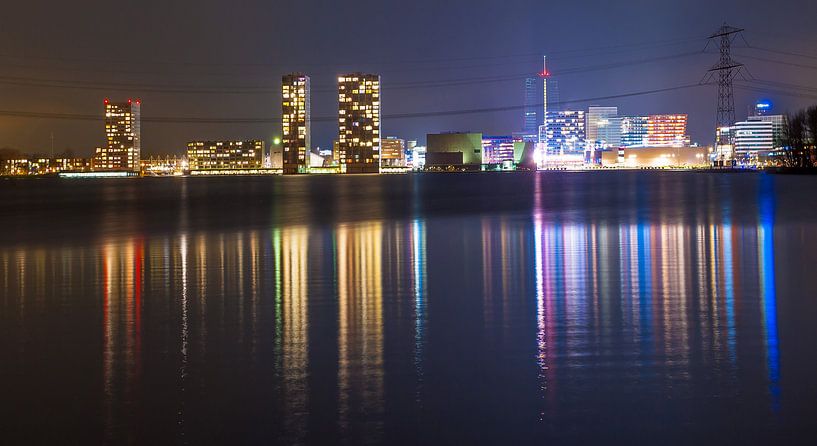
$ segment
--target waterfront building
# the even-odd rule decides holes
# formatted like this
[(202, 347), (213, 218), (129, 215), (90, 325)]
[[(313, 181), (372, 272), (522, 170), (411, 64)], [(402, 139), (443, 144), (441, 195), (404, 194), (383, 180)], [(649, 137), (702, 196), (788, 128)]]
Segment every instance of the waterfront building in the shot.
[(339, 125), (338, 151), (340, 156), (339, 163), (346, 173), (379, 173), (380, 168), (381, 142), (381, 114), (380, 75), (359, 73), (343, 74), (338, 77)]
[(187, 144), (187, 152), (188, 164), (191, 171), (238, 171), (264, 168), (264, 142), (259, 140), (251, 140), (247, 141), (194, 141)]
[(621, 122), (621, 131), (620, 146), (625, 147), (643, 147), (647, 145), (648, 125), (648, 116), (625, 116), (620, 118)]
[(24, 156), (22, 157), (5, 160), (0, 168), (0, 175), (18, 176), (41, 175), (53, 174), (63, 172), (82, 172), (88, 170), (89, 166), (89, 160), (82, 158), (70, 158), (66, 157), (50, 158), (31, 156)]
[(601, 152), (601, 162), (604, 167), (639, 168), (701, 168), (709, 166), (709, 149), (702, 147), (623, 147), (617, 150), (609, 150)]
[(188, 168), (187, 158), (184, 156), (166, 155), (164, 156), (150, 156), (141, 160), (141, 171), (143, 175), (150, 176), (163, 176), (182, 175)]
[(483, 139), (481, 133), (469, 132), (465, 133), (451, 133), (427, 134), (427, 141), (426, 167), (449, 167), (471, 169), (480, 168), (483, 161)]
[(768, 113), (763, 115), (750, 116), (747, 118), (747, 122), (768, 122), (772, 124), (772, 134), (773, 144), (775, 149), (782, 147), (783, 144), (784, 130), (786, 122), (786, 115), (773, 115)]
[(493, 164), (514, 163), (516, 158), (515, 155), (515, 144), (516, 140), (511, 136), (485, 136), (482, 138), (483, 158), (483, 164)]
[(748, 121), (738, 122), (733, 126), (732, 131), (734, 139), (734, 155), (740, 164), (756, 164), (759, 157), (766, 157), (775, 149), (774, 130), (774, 125), (772, 121), (754, 120)]
[[(610, 143), (607, 138), (613, 137), (618, 140), (617, 146), (620, 141), (620, 126), (617, 133), (611, 130), (611, 119), (617, 117), (618, 113), (617, 107), (610, 107), (590, 106), (586, 115), (586, 139), (589, 145), (600, 148), (606, 147)], [(601, 135), (602, 130), (605, 137)]]
[(402, 168), (407, 166), (406, 146), (406, 142), (405, 140), (393, 137), (388, 137), (382, 140), (381, 149), (381, 167), (398, 167)]
[(690, 138), (687, 134), (687, 124), (688, 116), (685, 114), (667, 114), (663, 115), (649, 115), (647, 125), (647, 146), (656, 147), (685, 147), (690, 145)]
[(414, 152), (417, 145), (417, 140), (406, 140), (406, 150), (405, 148), (406, 155), (406, 163), (407, 167), (414, 167)]
[(139, 172), (140, 168), (141, 138), (141, 126), (140, 122), (141, 106), (141, 101), (130, 99), (126, 102), (112, 102), (105, 98), (105, 126), (107, 145), (97, 149), (92, 161), (93, 169), (98, 170), (121, 171)]
[(623, 118), (619, 117), (609, 117), (611, 118), (604, 119), (599, 122), (598, 129), (598, 138), (601, 148), (617, 148), (621, 146), (622, 140), (622, 126)]
[(540, 124), (536, 108), (538, 100), (538, 80), (534, 78), (526, 78), (524, 82), (524, 97), (523, 120), (522, 132), (526, 134), (535, 134)]
[(584, 111), (571, 111), (556, 111), (548, 113), (547, 123), (543, 129), (546, 133), (546, 137), (544, 141), (546, 149), (548, 155), (584, 152), (586, 136), (586, 119)]
[(299, 73), (294, 73), (282, 76), (282, 129), (283, 135), (282, 142), (283, 146), (282, 165), (284, 174), (306, 173), (309, 165), (308, 154), (311, 148), (310, 83), (310, 77)]
[(412, 169), (419, 170), (425, 168), (426, 163), (427, 151), (427, 146), (422, 146), (416, 145), (412, 150)]

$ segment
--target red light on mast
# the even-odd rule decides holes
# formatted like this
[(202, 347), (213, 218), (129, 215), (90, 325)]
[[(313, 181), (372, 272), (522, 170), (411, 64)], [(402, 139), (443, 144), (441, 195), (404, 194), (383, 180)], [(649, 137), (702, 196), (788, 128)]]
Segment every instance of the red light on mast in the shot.
[(539, 73), (539, 75), (540, 77), (545, 78), (550, 77), (550, 75), (549, 71), (543, 71)]
[(107, 105), (109, 104), (109, 99), (107, 98), (104, 99), (104, 104)]

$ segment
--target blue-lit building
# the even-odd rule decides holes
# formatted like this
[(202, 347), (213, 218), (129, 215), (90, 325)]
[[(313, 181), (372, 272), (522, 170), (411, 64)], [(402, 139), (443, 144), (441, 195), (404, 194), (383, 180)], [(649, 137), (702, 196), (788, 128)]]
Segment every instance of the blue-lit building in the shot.
[(522, 132), (526, 134), (535, 134), (540, 124), (537, 111), (539, 83), (538, 79), (534, 78), (526, 78), (524, 85), (524, 97), (523, 120)]
[(494, 164), (513, 163), (515, 160), (515, 142), (520, 142), (511, 136), (483, 136), (482, 142), (483, 148), (483, 164)]
[(627, 116), (619, 118), (621, 119), (620, 147), (644, 147), (647, 145), (648, 129), (648, 122), (649, 118), (646, 116)]
[(586, 132), (586, 120), (584, 111), (553, 111), (548, 113), (546, 125), (541, 128), (540, 133), (544, 138), (540, 137), (540, 142), (546, 144), (548, 155), (574, 153), (583, 153), (585, 148)]

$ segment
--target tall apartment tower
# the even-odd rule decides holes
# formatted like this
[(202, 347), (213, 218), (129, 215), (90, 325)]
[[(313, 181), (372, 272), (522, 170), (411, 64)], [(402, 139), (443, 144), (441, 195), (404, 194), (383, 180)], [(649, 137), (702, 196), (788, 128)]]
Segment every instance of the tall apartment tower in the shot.
[(105, 126), (107, 145), (97, 149), (92, 162), (94, 170), (109, 170), (139, 172), (140, 168), (141, 136), (140, 113), (141, 101), (130, 99), (126, 102), (120, 102), (114, 103), (105, 98)]
[(380, 75), (359, 73), (351, 73), (338, 76), (339, 122), (338, 150), (340, 154), (340, 163), (347, 173), (379, 173), (380, 169), (381, 130), (380, 93)]
[(282, 120), (283, 174), (307, 173), (309, 165), (309, 155), (311, 140), (310, 94), (310, 77), (299, 73), (295, 73), (282, 76)]

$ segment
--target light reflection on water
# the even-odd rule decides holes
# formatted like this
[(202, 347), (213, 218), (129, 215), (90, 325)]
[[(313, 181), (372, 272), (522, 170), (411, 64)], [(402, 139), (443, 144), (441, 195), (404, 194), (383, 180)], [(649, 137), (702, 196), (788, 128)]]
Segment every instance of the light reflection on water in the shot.
[[(764, 187), (756, 199), (756, 215), (735, 221), (728, 215), (694, 210), (683, 219), (634, 211), (623, 218), (579, 218), (551, 212), (541, 175), (533, 178), (530, 213), (427, 216), (318, 224), (307, 222), (249, 229), (174, 231), (138, 236), (109, 236), (89, 244), (0, 247), (2, 271), (3, 354), (16, 359), (1, 369), (3, 378), (22, 380), (20, 390), (10, 392), (10, 401), (23, 401), (31, 390), (61, 388), (22, 408), (25, 414), (48, 405), (65, 412), (80, 397), (75, 416), (65, 415), (65, 427), (81, 426), (72, 437), (113, 441), (167, 439), (195, 443), (210, 439), (276, 440), (286, 443), (319, 443), (329, 438), (358, 443), (449, 440), (471, 425), (471, 441), (634, 434), (642, 421), (657, 429), (685, 429), (717, 436), (736, 426), (772, 433), (786, 425), (779, 416), (792, 415), (791, 427), (814, 413), (815, 405), (799, 401), (786, 406), (778, 298), (780, 257), (807, 255), (792, 251), (791, 233), (813, 244), (815, 228), (775, 230), (775, 192)], [(792, 357), (793, 367), (814, 365), (814, 357)], [(28, 436), (27, 422), (5, 413)], [(801, 298), (796, 287), (788, 286), (788, 300)], [(46, 371), (64, 369), (63, 383)], [(730, 411), (742, 407), (739, 421)], [(775, 241), (786, 238), (783, 252)]]

